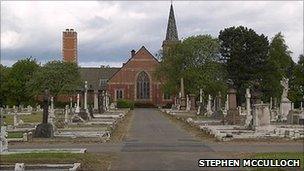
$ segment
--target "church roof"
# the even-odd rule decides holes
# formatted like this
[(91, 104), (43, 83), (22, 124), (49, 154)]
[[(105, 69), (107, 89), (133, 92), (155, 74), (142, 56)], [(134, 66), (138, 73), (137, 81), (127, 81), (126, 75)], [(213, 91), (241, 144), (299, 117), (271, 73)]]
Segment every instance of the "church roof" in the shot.
[(114, 75), (120, 68), (108, 67), (89, 67), (83, 68), (79, 68), (81, 79), (88, 82), (88, 89), (91, 90), (97, 90), (101, 88), (106, 85), (101, 85), (101, 79), (105, 80), (106, 81)]
[(170, 9), (168, 23), (167, 28), (166, 37), (165, 41), (178, 41), (179, 39), (178, 40), (178, 35), (176, 23), (174, 13), (173, 6), (171, 3)]

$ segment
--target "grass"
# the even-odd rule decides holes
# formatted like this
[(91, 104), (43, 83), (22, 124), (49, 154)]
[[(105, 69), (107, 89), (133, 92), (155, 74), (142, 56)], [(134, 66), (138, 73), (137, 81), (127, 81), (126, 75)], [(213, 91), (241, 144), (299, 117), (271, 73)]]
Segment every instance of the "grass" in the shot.
[[(33, 113), (29, 115), (20, 115), (20, 119), (23, 120), (24, 123), (39, 123), (43, 120), (42, 119), (43, 116), (41, 112), (35, 112), (37, 113)], [(5, 115), (4, 121), (6, 124), (7, 125), (13, 125), (14, 120), (13, 119), (14, 116), (12, 115)]]
[(275, 152), (271, 153), (255, 153), (250, 155), (250, 158), (259, 159), (300, 159), (301, 165), (300, 163), (301, 168), (304, 168), (304, 153), (302, 152)]
[(7, 138), (22, 138), (23, 136), (23, 132), (8, 132), (8, 134)]
[(208, 120), (211, 118), (205, 115), (196, 115), (193, 117), (191, 117), (195, 120)]
[(89, 153), (80, 154), (70, 153), (53, 153), (42, 152), (38, 153), (30, 153), (20, 154), (0, 155), (1, 159), (0, 164), (3, 165), (13, 164), (17, 163), (36, 164), (62, 164), (69, 163), (69, 164), (78, 162), (81, 163), (81, 169), (84, 170), (107, 170), (109, 167), (111, 163), (116, 157), (112, 154)]
[(120, 123), (118, 123), (116, 127), (113, 131), (109, 142), (116, 143), (122, 142), (126, 137), (129, 129), (131, 125), (131, 123), (133, 119), (133, 111), (131, 110), (124, 118)]

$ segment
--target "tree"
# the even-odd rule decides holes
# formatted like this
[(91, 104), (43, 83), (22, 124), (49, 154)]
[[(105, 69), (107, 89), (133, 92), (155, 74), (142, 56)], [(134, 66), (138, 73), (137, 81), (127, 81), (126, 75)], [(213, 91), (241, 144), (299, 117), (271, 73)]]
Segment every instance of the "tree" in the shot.
[(32, 77), (35, 71), (39, 69), (39, 65), (38, 65), (36, 60), (30, 57), (30, 58), (23, 59), (18, 61), (14, 64), (13, 65), (8, 74), (7, 82), (8, 83), (3, 85), (8, 89), (9, 89), (7, 99), (7, 103), (10, 105), (19, 105), (21, 104), (26, 105), (31, 104), (34, 100), (34, 96), (33, 96), (29, 93), (25, 87), (26, 87), (26, 85)]
[(59, 94), (63, 94), (70, 93), (78, 89), (79, 89), (81, 82), (80, 75), (77, 64), (73, 63), (64, 62), (58, 61), (52, 61), (47, 63), (36, 72), (30, 81), (27, 85), (27, 87), (28, 91), (32, 93), (32, 95), (41, 95), (45, 89), (49, 90), (52, 96), (56, 98)]
[(9, 89), (8, 82), (9, 74), (8, 76), (9, 72), (9, 68), (4, 66), (1, 63), (0, 65), (0, 84), (1, 82), (0, 87), (0, 106), (2, 106), (2, 107), (7, 104), (7, 100), (9, 96)]
[(281, 97), (282, 89), (280, 82), (281, 81), (283, 77), (290, 78), (292, 74), (292, 70), (294, 63), (291, 57), (291, 51), (289, 51), (288, 47), (285, 42), (284, 37), (280, 32), (273, 37), (269, 47), (269, 52), (267, 62), (267, 70), (264, 71), (263, 91), (265, 98), (269, 99), (271, 97), (275, 97), (279, 98)]
[(258, 35), (253, 29), (249, 29), (240, 25), (239, 27), (232, 27), (221, 30), (219, 35), (220, 45), (220, 51), (222, 58), (226, 65), (228, 76), (228, 78), (232, 80), (234, 85), (238, 92), (237, 97), (239, 105), (244, 100), (244, 96), (246, 88), (256, 86), (256, 89), (261, 89), (263, 74), (267, 67), (267, 61), (268, 47), (269, 43), (266, 36), (262, 35)]
[(289, 99), (293, 101), (295, 103), (295, 107), (299, 107), (301, 101), (303, 101), (304, 95), (304, 56), (302, 53), (299, 57), (299, 61), (297, 63), (294, 67), (293, 72), (293, 74), (291, 78), (290, 84)]
[(180, 78), (184, 78), (185, 90), (186, 93), (190, 93), (197, 94), (200, 88), (205, 92), (212, 95), (217, 95), (219, 91), (224, 91), (226, 87), (225, 83), (225, 72), (222, 65), (219, 61), (219, 43), (217, 39), (213, 38), (209, 35), (201, 35), (197, 36), (194, 36), (187, 38), (180, 43), (170, 48), (168, 52), (163, 57), (159, 67), (157, 68), (156, 75), (159, 80), (163, 83), (163, 87), (166, 93), (177, 94), (180, 89)]

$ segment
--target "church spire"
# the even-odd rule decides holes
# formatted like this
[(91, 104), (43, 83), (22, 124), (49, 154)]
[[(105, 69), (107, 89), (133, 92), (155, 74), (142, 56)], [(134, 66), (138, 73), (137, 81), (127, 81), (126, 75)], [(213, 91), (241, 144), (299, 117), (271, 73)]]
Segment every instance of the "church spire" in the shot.
[(171, 0), (170, 12), (169, 15), (168, 23), (167, 27), (166, 38), (165, 40), (170, 41), (178, 41), (178, 34), (176, 24), (174, 13), (172, 2)]
[(170, 47), (175, 45), (176, 44), (180, 42), (178, 38), (178, 35), (176, 23), (174, 13), (172, 2), (171, 0), (171, 4), (170, 9), (168, 22), (166, 36), (165, 40), (163, 42), (162, 46), (164, 55), (169, 51)]

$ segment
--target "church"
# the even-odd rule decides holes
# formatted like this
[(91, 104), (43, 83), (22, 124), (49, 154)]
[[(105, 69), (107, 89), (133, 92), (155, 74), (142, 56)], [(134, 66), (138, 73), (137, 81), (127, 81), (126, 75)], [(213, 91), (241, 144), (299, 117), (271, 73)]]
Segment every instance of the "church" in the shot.
[[(124, 99), (132, 101), (136, 104), (143, 104), (151, 106), (163, 106), (168, 104), (172, 104), (173, 101), (171, 96), (165, 94), (162, 90), (161, 82), (160, 82), (154, 77), (154, 73), (159, 63), (159, 62), (146, 47), (142, 46), (137, 51), (131, 50), (129, 61), (124, 62), (121, 68), (105, 67), (86, 68), (82, 67), (80, 69), (80, 74), (83, 81), (87, 81), (88, 89), (88, 103), (93, 104), (98, 98), (98, 94), (105, 91), (110, 95), (110, 99), (114, 102), (120, 99)], [(63, 33), (62, 48), (63, 61), (70, 62), (78, 62), (77, 49), (77, 32), (72, 29), (67, 29)], [(165, 40), (163, 41), (162, 46), (163, 54), (167, 51), (170, 46), (179, 42), (173, 7), (171, 3)]]

